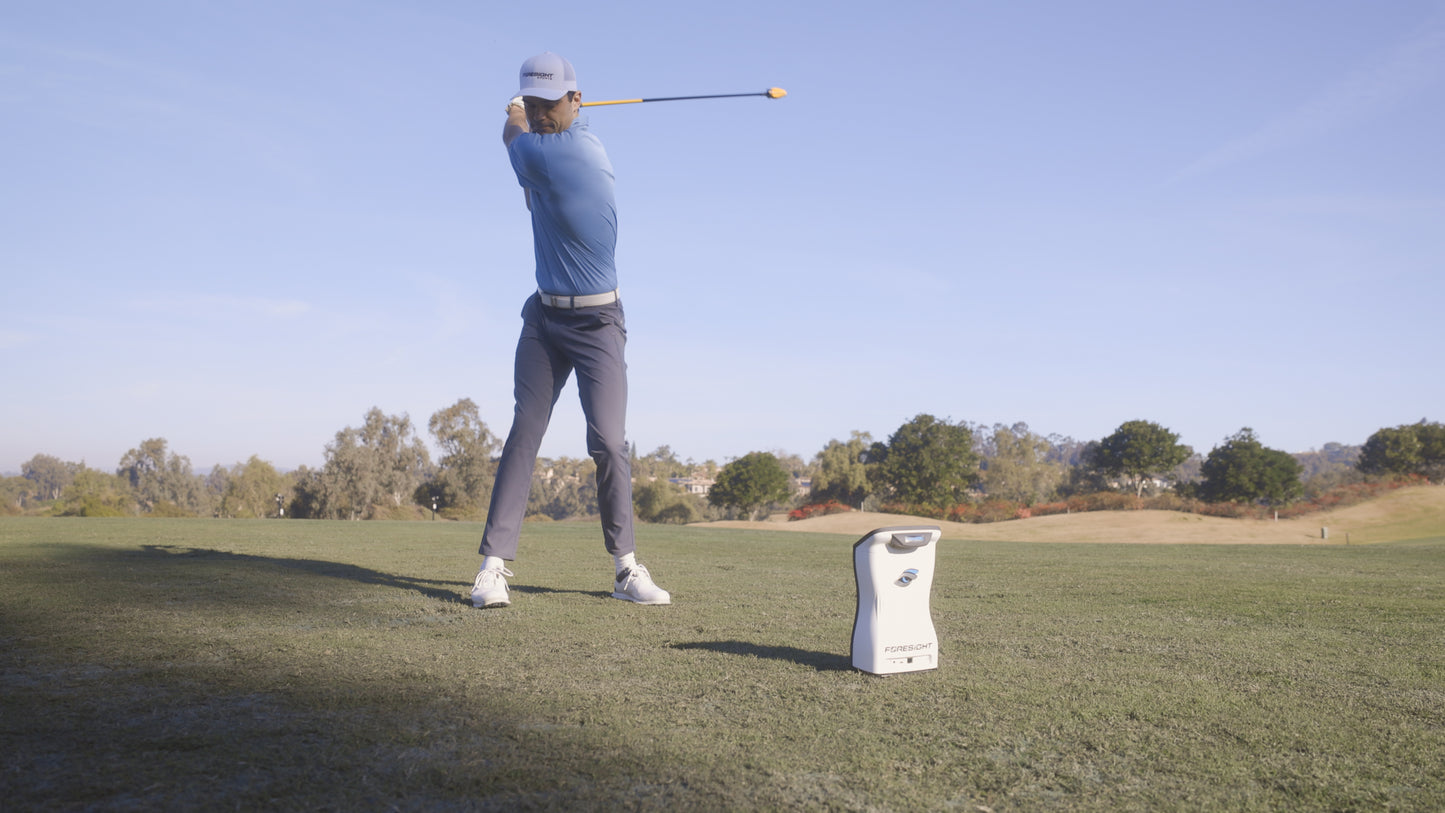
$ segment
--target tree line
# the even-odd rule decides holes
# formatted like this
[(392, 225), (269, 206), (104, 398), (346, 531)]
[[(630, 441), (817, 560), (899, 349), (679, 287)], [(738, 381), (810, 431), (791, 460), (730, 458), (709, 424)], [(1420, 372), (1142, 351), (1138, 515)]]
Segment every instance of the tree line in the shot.
[[(809, 460), (781, 451), (755, 451), (722, 465), (681, 459), (668, 445), (632, 458), (637, 518), (646, 522), (684, 523), (723, 518), (754, 517), (775, 510), (822, 504), (954, 518), (989, 502), (1029, 508), (1089, 494), (1120, 493), (1139, 499), (1164, 493), (1210, 503), (1285, 506), (1325, 490), (1377, 478), (1411, 476), (1439, 483), (1445, 475), (1445, 425), (1428, 421), (1377, 430), (1361, 447), (1329, 443), (1321, 450), (1296, 455), (1269, 448), (1246, 426), (1201, 456), (1165, 426), (1148, 420), (1129, 420), (1101, 440), (1083, 442), (1057, 435), (1042, 436), (1023, 424), (985, 426), (918, 414), (881, 441), (855, 430), (847, 440), (832, 439)], [(463, 399), (431, 416), (425, 428), (441, 455), (435, 460), (411, 418), (370, 408), (358, 426), (343, 427), (325, 447), (323, 466), (284, 472), (259, 457), (201, 474), (163, 438), (149, 438), (124, 454), (113, 473), (39, 454), (22, 465), (21, 476), (0, 478), (3, 512), (83, 516), (165, 516), (324, 519), (483, 519), (502, 441), (481, 421), (476, 403)], [(596, 467), (591, 459), (539, 458), (527, 511), (530, 518), (559, 520), (596, 513)], [(678, 481), (710, 483), (706, 498), (690, 492)]]
[(1431, 421), (1378, 430), (1359, 448), (1328, 442), (1323, 450), (1294, 455), (1265, 446), (1250, 427), (1244, 427), (1202, 456), (1180, 442), (1178, 434), (1151, 420), (1129, 420), (1101, 440), (1082, 443), (1069, 438), (1039, 436), (1025, 424), (985, 426), (942, 421), (924, 413), (907, 422), (883, 442), (876, 442), (866, 433), (855, 432), (849, 441), (832, 440), (818, 456), (810, 498), (860, 508), (884, 508), (941, 517), (965, 514), (968, 507), (995, 500), (1025, 509), (1091, 493), (1131, 492), (1136, 499), (1167, 492), (1180, 499), (1215, 504), (1285, 506), (1329, 490), (1371, 479), (1413, 477), (1439, 483), (1445, 475), (1445, 425)]

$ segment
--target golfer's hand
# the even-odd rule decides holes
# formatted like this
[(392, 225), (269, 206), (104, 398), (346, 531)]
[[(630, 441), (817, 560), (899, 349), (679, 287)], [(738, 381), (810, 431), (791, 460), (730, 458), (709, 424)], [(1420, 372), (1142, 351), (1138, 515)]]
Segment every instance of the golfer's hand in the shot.
[(529, 131), (524, 104), (521, 96), (516, 96), (509, 101), (506, 106), (507, 119), (503, 129), (503, 139), (504, 145), (509, 145), (520, 135)]

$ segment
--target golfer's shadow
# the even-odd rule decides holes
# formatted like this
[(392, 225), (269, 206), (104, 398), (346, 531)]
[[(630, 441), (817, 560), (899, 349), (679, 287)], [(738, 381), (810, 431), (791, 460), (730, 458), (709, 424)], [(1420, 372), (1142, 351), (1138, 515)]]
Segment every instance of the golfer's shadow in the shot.
[(465, 582), (405, 576), (344, 563), (311, 559), (298, 559), (235, 553), (227, 551), (172, 545), (148, 544), (141, 547), (142, 555), (182, 559), (222, 561), (243, 565), (256, 565), (282, 567), (317, 575), (353, 581), (359, 583), (412, 591), (438, 601), (471, 605)]
[[(283, 567), (326, 577), (345, 579), (359, 583), (412, 591), (438, 601), (472, 606), (467, 582), (411, 577), (333, 561), (262, 556), (183, 546), (150, 544), (142, 546), (143, 554), (152, 556), (159, 555), (197, 560), (219, 560), (242, 564), (260, 564)], [(510, 585), (510, 591), (526, 594), (574, 594), (606, 599), (611, 597), (610, 591), (563, 589), (529, 585)]]
[(542, 586), (509, 584), (508, 588), (511, 592), (540, 595), (553, 594), (572, 594), (606, 599), (612, 597), (611, 591), (596, 590), (562, 589)]
[(711, 641), (671, 644), (672, 649), (683, 650), (704, 650), (727, 654), (786, 661), (813, 668), (819, 672), (851, 670), (851, 661), (849, 657), (830, 652), (823, 652), (786, 646), (765, 645), (745, 641), (731, 640), (727, 641)]

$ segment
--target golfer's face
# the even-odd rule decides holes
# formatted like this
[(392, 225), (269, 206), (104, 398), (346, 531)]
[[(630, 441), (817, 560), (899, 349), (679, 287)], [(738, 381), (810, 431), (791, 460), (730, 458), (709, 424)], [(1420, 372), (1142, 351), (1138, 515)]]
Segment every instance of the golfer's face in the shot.
[(574, 91), (558, 100), (552, 101), (528, 95), (523, 99), (530, 131), (534, 133), (559, 133), (569, 128), (575, 119), (580, 108), (580, 92)]

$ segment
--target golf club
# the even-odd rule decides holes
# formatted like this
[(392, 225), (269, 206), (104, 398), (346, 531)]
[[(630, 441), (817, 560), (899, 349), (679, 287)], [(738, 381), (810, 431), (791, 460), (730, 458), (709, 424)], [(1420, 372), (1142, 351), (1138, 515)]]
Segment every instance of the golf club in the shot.
[(773, 87), (763, 92), (755, 93), (726, 94), (689, 96), (630, 99), (582, 102), (581, 107), (671, 101), (722, 98), (729, 98), (751, 96), (763, 96), (773, 100), (788, 95), (785, 89)]

